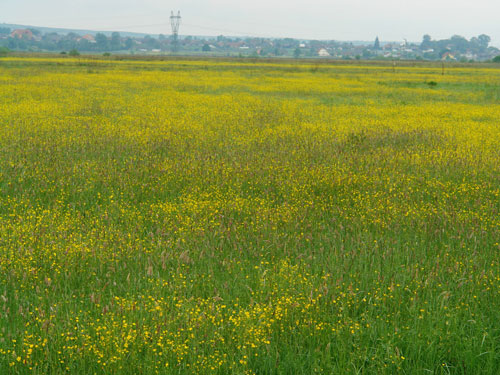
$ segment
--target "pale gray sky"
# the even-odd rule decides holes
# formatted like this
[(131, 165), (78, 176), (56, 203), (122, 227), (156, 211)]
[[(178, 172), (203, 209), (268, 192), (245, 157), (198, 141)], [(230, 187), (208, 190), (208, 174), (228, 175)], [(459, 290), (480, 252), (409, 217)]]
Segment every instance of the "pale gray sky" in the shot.
[(32, 0), (0, 0), (0, 22), (70, 28), (129, 31), (170, 34), (169, 22), (170, 10), (180, 10), (182, 17), (180, 35), (244, 35), (314, 39), (357, 40), (373, 40), (378, 35), (381, 40), (400, 40), (419, 41), (426, 32), (434, 39), (448, 38), (455, 33), (469, 38), (483, 33), (491, 36), (493, 45), (500, 46), (500, 0), (290, 0), (251, 0), (245, 1), (227, 0)]

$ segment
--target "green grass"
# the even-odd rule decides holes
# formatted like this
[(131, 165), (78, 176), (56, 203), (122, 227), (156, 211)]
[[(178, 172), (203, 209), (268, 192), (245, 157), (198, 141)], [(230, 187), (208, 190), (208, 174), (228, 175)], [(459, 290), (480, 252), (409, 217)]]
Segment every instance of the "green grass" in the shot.
[(79, 59), (8, 58), (0, 60), (0, 325), (0, 374), (469, 374), (496, 374), (500, 372), (500, 139), (499, 70), (484, 65), (450, 67), (442, 77), (440, 67), (430, 64), (398, 66), (395, 73), (390, 65), (317, 65), (288, 61), (247, 63), (231, 60), (106, 61), (89, 64)]

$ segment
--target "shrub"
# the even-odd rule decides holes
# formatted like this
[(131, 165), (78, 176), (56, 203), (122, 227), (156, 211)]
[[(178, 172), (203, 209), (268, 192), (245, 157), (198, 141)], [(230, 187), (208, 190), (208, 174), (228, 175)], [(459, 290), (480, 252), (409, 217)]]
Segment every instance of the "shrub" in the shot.
[(70, 50), (68, 54), (71, 56), (79, 56), (80, 54), (78, 50), (74, 49)]
[(1, 56), (5, 56), (11, 51), (6, 47), (0, 47), (0, 58)]

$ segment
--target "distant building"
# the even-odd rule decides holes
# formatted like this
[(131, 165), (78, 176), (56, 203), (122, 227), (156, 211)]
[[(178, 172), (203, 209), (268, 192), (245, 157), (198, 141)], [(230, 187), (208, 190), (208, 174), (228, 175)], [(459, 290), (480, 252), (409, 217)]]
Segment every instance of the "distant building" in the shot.
[(91, 43), (96, 43), (95, 37), (94, 36), (90, 34), (87, 34), (83, 36), (80, 38), (88, 41)]
[(21, 39), (25, 38), (26, 39), (33, 39), (33, 34), (30, 30), (26, 29), (15, 29), (11, 34), (10, 33), (11, 37)]
[(323, 57), (329, 57), (330, 55), (330, 53), (324, 48), (320, 48), (318, 52), (318, 56)]
[(445, 52), (442, 56), (441, 60), (444, 61), (455, 61), (457, 60), (454, 55), (449, 52)]
[(477, 55), (470, 52), (467, 52), (464, 56), (466, 59), (471, 60), (477, 60)]
[(244, 46), (244, 42), (231, 42), (227, 45), (231, 48), (235, 48), (235, 49), (240, 47), (243, 46)]

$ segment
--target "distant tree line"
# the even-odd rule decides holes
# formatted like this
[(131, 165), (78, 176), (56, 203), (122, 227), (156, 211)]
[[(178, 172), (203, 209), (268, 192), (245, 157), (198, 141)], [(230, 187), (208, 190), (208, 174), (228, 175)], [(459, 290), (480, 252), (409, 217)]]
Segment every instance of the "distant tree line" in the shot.
[(482, 34), (476, 37), (472, 37), (469, 41), (464, 36), (455, 35), (448, 39), (436, 40), (432, 40), (431, 36), (426, 34), (421, 42), (420, 47), (423, 51), (429, 51), (428, 54), (433, 55), (442, 56), (444, 53), (449, 52), (464, 54), (468, 53), (477, 54), (485, 53), (488, 49), (491, 39), (488, 35)]
[(0, 45), (8, 48), (12, 50), (31, 50), (62, 51), (77, 50), (89, 52), (122, 51), (131, 49), (140, 44), (145, 46), (145, 48), (159, 48), (159, 40), (151, 37), (147, 36), (141, 41), (128, 37), (124, 38), (117, 32), (113, 32), (110, 37), (102, 33), (98, 33), (90, 38), (85, 38), (78, 34), (71, 32), (65, 35), (53, 32), (42, 34), (36, 29), (28, 29), (33, 33), (33, 38), (21, 37), (10, 37), (11, 30), (8, 28), (0, 28), (0, 36), (10, 36), (6, 39), (0, 40)]
[[(229, 56), (272, 57), (284, 57), (307, 58), (318, 57), (319, 51), (333, 58), (352, 59), (416, 59), (439, 60), (445, 57), (462, 61), (473, 61), (500, 60), (494, 56), (500, 55), (500, 50), (489, 46), (491, 39), (488, 35), (482, 34), (469, 40), (457, 34), (448, 39), (433, 40), (430, 35), (424, 35), (421, 43), (381, 42), (377, 36), (375, 42), (364, 45), (332, 40), (312, 40), (302, 41), (291, 38), (281, 38), (277, 39), (244, 37), (244, 38), (220, 36), (213, 38), (187, 36), (180, 38), (181, 52), (225, 55)], [(170, 51), (172, 46), (172, 38), (161, 34), (157, 37), (148, 35), (141, 37), (125, 37), (116, 31), (107, 35), (103, 33), (80, 35), (74, 32), (63, 34), (53, 32), (41, 33), (38, 29), (18, 30), (22, 33), (11, 34), (13, 30), (7, 27), (0, 27), (0, 47), (3, 47), (2, 54), (6, 54), (8, 50), (17, 51), (37, 51), (72, 52), (108, 53), (112, 52), (131, 53)]]

